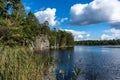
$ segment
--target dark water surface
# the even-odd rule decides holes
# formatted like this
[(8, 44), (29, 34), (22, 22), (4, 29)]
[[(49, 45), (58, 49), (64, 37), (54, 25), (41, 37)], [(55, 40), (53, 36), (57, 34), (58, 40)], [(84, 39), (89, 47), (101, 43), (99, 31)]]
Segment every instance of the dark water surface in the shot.
[(74, 77), (74, 71), (77, 69), (81, 69), (81, 73), (78, 76), (77, 80), (120, 80), (120, 48), (116, 48), (112, 47), (111, 48), (106, 46), (76, 46), (73, 48), (65, 49), (53, 50), (52, 53), (53, 53), (56, 60), (56, 69), (55, 71), (57, 80), (72, 80), (70, 79)]

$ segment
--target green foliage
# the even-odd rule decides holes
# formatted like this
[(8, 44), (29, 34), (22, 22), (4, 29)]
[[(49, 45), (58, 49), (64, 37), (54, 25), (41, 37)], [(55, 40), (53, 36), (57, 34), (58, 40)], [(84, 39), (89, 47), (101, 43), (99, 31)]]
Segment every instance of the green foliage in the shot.
[(51, 33), (50, 44), (53, 46), (59, 45), (59, 47), (73, 46), (74, 44), (74, 39), (72, 34), (68, 32), (60, 30), (56, 31), (57, 30), (52, 30)]
[[(57, 29), (51, 30), (50, 29), (48, 21), (46, 21), (42, 24), (40, 24), (38, 20), (32, 12), (30, 12), (27, 14), (26, 15), (25, 10), (23, 4), (22, 5), (21, 0), (8, 0), (10, 1), (10, 5), (12, 5), (13, 6), (12, 13), (10, 16), (7, 12), (2, 12), (4, 13), (0, 14), (1, 15), (0, 20), (0, 40), (2, 43), (2, 44), (11, 46), (18, 45), (29, 46), (27, 45), (31, 44), (31, 42), (35, 41), (36, 37), (42, 34), (45, 35), (47, 35), (49, 39), (51, 47), (52, 46), (57, 46), (55, 45), (64, 46), (69, 46), (73, 45), (74, 41), (72, 34), (64, 31), (58, 30), (59, 31), (55, 30)], [(8, 9), (8, 6), (4, 4), (6, 3), (4, 2), (7, 2), (7, 0), (5, 1), (1, 1), (0, 4), (0, 9)]]
[(74, 38), (72, 34), (73, 33), (69, 33), (65, 34), (67, 35), (67, 43), (66, 41), (67, 45), (71, 46), (74, 45)]
[(0, 17), (4, 17), (8, 14), (5, 13), (7, 13), (5, 9), (6, 5), (5, 6), (5, 1), (0, 1)]
[(50, 30), (48, 21), (46, 21), (42, 24), (41, 25), (41, 34), (50, 35)]
[(52, 35), (50, 39), (50, 44), (51, 46), (55, 46), (56, 44), (56, 36)]
[(76, 41), (76, 44), (79, 45), (93, 45), (91, 46), (98, 45), (120, 45), (120, 40), (87, 40), (85, 41)]
[(52, 30), (51, 29), (50, 40), (50, 45), (52, 46), (56, 46), (57, 42), (57, 33), (56, 29)]
[(0, 18), (0, 25), (5, 26), (7, 26), (7, 24), (4, 19)]
[(21, 34), (22, 34), (24, 38), (31, 40), (34, 40), (36, 36), (40, 34), (41, 30), (40, 24), (39, 23), (37, 19), (34, 15), (34, 14), (30, 12), (31, 13), (27, 13), (29, 14), (27, 15), (25, 23), (23, 27), (22, 28)]
[[(35, 41), (36, 37), (40, 35), (46, 35), (49, 37), (50, 45), (53, 46), (59, 45), (64, 47), (73, 45), (74, 41), (72, 34), (61, 30), (55, 30), (57, 29), (51, 30), (50, 29), (48, 22), (49, 21), (46, 21), (42, 24), (41, 25), (35, 16), (32, 12), (30, 12), (27, 14), (26, 15), (25, 10), (21, 0), (0, 0), (0, 46), (3, 45), (8, 46), (10, 47), (0, 47), (0, 76), (0, 80), (45, 80), (48, 78), (43, 78), (46, 76), (50, 74), (52, 62), (50, 57), (48, 56), (44, 57), (40, 54), (37, 54), (37, 55), (30, 52), (29, 53), (30, 49), (28, 50), (28, 48), (20, 48), (21, 45), (22, 46), (27, 46), (34, 41)], [(12, 14), (10, 16), (7, 12), (8, 7), (6, 7), (5, 2), (8, 2), (6, 1), (10, 1), (12, 6), (13, 6)], [(17, 47), (18, 45), (19, 47)], [(26, 51), (27, 49), (28, 51)]]

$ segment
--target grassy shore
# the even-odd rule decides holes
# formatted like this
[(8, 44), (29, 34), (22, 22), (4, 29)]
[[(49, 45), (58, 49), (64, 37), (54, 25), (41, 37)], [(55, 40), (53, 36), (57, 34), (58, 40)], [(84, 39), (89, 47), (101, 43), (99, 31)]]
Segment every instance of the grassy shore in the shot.
[(0, 47), (0, 80), (55, 80), (54, 74), (53, 70), (54, 72), (54, 62), (53, 64), (54, 60), (48, 55), (50, 54), (48, 54), (44, 56), (41, 54), (36, 54), (32, 52), (29, 51), (29, 48), (17, 47), (13, 48), (9, 47)]

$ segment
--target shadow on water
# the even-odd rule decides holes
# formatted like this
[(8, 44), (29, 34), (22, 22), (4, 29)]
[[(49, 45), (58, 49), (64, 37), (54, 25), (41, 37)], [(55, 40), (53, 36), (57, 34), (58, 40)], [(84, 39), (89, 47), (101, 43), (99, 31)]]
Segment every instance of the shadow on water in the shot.
[(55, 71), (57, 80), (72, 80), (74, 78), (75, 74), (76, 67), (74, 63), (73, 65), (74, 61), (74, 48), (67, 48), (67, 50), (65, 49), (54, 50), (55, 55), (54, 56), (56, 60), (56, 64), (55, 62), (56, 66), (56, 70)]

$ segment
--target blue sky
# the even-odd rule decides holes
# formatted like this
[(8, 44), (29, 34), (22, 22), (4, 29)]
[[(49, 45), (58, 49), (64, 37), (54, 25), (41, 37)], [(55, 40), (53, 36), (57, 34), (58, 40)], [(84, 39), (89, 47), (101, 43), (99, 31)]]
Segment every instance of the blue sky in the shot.
[[(26, 12), (32, 11), (36, 16), (39, 20), (41, 22), (43, 22), (45, 18), (50, 20), (51, 26), (51, 28), (55, 27), (57, 28), (71, 32), (72, 32), (75, 38), (75, 40), (86, 40), (93, 39), (91, 40), (110, 39), (116, 39), (120, 38), (119, 31), (119, 23), (120, 17), (117, 17), (117, 15), (119, 16), (120, 14), (116, 14), (119, 13), (120, 13), (120, 9), (117, 8), (120, 8), (120, 1), (118, 0), (33, 0), (22, 0), (23, 3), (26, 9)], [(115, 20), (115, 22), (110, 22), (113, 20)], [(47, 11), (48, 13), (48, 15), (50, 16), (47, 16)], [(41, 14), (43, 14), (42, 18), (41, 15)], [(110, 4), (112, 5), (108, 5), (108, 3)], [(116, 21), (118, 21), (117, 23), (116, 25)], [(50, 11), (51, 14), (49, 14)], [(49, 19), (52, 18), (54, 19)], [(117, 29), (116, 27), (117, 24)], [(117, 31), (118, 33), (115, 32)], [(116, 26), (113, 26), (114, 25)]]

